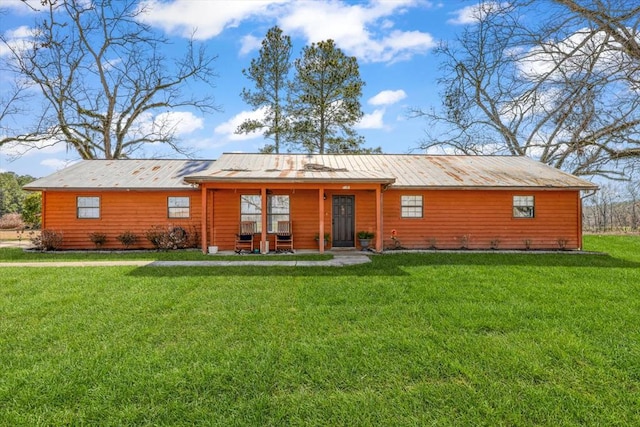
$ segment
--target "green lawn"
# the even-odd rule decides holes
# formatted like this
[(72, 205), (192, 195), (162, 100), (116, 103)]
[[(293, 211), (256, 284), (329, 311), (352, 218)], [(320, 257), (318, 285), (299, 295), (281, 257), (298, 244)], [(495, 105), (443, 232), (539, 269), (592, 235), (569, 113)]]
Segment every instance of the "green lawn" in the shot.
[(339, 268), (247, 267), (4, 268), (0, 270), (0, 425), (276, 425), (640, 425), (640, 237), (587, 236), (586, 249), (610, 255), (465, 253), (395, 254), (374, 257), (371, 264)]

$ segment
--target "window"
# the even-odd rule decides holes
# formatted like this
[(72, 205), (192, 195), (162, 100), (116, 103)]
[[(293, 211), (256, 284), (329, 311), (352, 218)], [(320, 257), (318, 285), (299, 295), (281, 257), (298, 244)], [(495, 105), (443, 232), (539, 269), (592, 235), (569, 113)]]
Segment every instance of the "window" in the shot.
[(423, 197), (420, 195), (411, 196), (407, 195), (403, 195), (401, 198), (401, 217), (406, 218), (421, 218), (423, 215)]
[[(269, 195), (267, 201), (267, 232), (272, 233), (276, 231), (278, 221), (290, 221), (290, 199), (289, 195)], [(262, 230), (262, 208), (260, 195), (241, 195), (241, 216), (240, 221), (251, 221), (256, 223), (256, 232), (260, 233)]]
[(77, 218), (82, 219), (95, 219), (100, 218), (100, 197), (77, 197)]
[(290, 221), (290, 201), (288, 195), (273, 195), (268, 197), (268, 216), (267, 220), (268, 226), (268, 232), (273, 233), (277, 231), (277, 225), (278, 221)]
[(513, 218), (534, 218), (534, 196), (513, 196)]
[(256, 223), (256, 232), (261, 232), (261, 213), (262, 215), (261, 196), (259, 195), (241, 195), (241, 208), (240, 206), (241, 215), (240, 222), (251, 221)]
[(190, 197), (168, 197), (168, 218), (190, 218)]

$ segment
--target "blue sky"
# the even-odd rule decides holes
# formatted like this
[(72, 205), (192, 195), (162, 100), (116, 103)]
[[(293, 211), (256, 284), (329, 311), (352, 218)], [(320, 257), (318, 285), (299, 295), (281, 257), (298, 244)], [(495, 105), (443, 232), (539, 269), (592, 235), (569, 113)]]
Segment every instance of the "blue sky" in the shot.
[[(215, 65), (218, 76), (213, 94), (222, 112), (202, 116), (187, 110), (171, 112), (178, 125), (178, 132), (183, 144), (195, 150), (198, 158), (214, 159), (224, 152), (256, 152), (265, 142), (261, 135), (235, 135), (234, 130), (241, 121), (252, 114), (251, 108), (238, 96), (244, 87), (253, 88), (241, 72), (257, 54), (261, 41), (269, 28), (278, 25), (294, 41), (293, 56), (297, 58), (304, 45), (331, 38), (346, 54), (358, 57), (361, 76), (365, 83), (361, 100), (364, 117), (357, 127), (359, 134), (365, 137), (367, 147), (381, 147), (385, 153), (404, 153), (417, 150), (427, 125), (422, 119), (408, 119), (408, 108), (413, 107), (436, 107), (440, 104), (437, 84), (438, 64), (432, 50), (441, 41), (452, 40), (463, 27), (470, 24), (474, 2), (458, 1), (389, 0), (369, 1), (307, 0), (244, 1), (166, 0), (161, 2), (149, 0), (146, 22), (173, 40), (178, 45), (196, 29), (196, 39), (207, 46), (208, 51), (218, 56)], [(79, 159), (78, 155), (60, 145), (28, 152), (13, 161), (18, 148), (0, 146), (0, 170), (36, 176), (45, 176)], [(36, 15), (17, 0), (1, 0), (0, 30), (4, 35), (17, 41), (27, 33)], [(7, 54), (0, 47), (0, 56)], [(9, 76), (0, 76), (0, 83)]]

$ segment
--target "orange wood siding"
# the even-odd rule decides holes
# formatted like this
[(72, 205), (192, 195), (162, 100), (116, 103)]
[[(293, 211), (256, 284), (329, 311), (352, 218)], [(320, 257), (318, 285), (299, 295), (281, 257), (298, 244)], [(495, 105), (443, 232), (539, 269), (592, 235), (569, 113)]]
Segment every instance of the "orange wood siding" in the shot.
[[(294, 248), (299, 249), (318, 249), (318, 243), (315, 239), (319, 229), (318, 202), (318, 190), (300, 189), (272, 189), (270, 195), (290, 195), (290, 218), (292, 222), (294, 238)], [(246, 194), (259, 194), (258, 189), (240, 189), (228, 190), (218, 189), (208, 193), (213, 200), (213, 229), (211, 233), (215, 238), (209, 238), (210, 243), (219, 246), (220, 250), (232, 250), (240, 219), (240, 196)], [(331, 233), (332, 223), (332, 195), (355, 195), (356, 211), (355, 228), (356, 232), (361, 230), (374, 231), (376, 226), (375, 191), (349, 190), (328, 190), (323, 193), (327, 198), (323, 200), (325, 212), (324, 220), (326, 233)], [(260, 235), (255, 235), (255, 246), (259, 248)], [(273, 248), (274, 236), (269, 234), (270, 248)]]
[[(454, 249), (461, 248), (466, 238), (469, 249), (490, 249), (493, 241), (498, 242), (498, 249), (522, 249), (526, 247), (525, 240), (530, 240), (530, 249), (559, 249), (558, 240), (566, 240), (566, 249), (574, 249), (580, 246), (579, 191), (516, 191), (486, 190), (482, 191), (458, 190), (410, 191), (398, 190), (389, 190), (383, 194), (384, 248), (392, 247), (391, 233), (393, 229), (397, 230), (397, 236), (403, 247), (410, 248), (427, 248), (434, 246), (439, 249)], [(512, 204), (514, 195), (531, 195), (535, 197), (535, 218), (512, 218)], [(423, 195), (423, 218), (401, 218), (401, 195)]]
[[(115, 237), (125, 231), (132, 231), (139, 237), (134, 247), (140, 248), (151, 248), (152, 246), (145, 237), (145, 232), (152, 227), (169, 225), (180, 226), (190, 233), (200, 233), (201, 223), (201, 203), (200, 190), (193, 191), (164, 191), (142, 192), (133, 191), (85, 192), (59, 192), (49, 191), (45, 192), (45, 207), (43, 211), (43, 225), (49, 229), (63, 232), (63, 249), (95, 248), (88, 235), (93, 232), (104, 232), (108, 237), (103, 249), (123, 249), (122, 245)], [(76, 202), (77, 196), (100, 197), (100, 219), (78, 219)], [(190, 196), (190, 219), (168, 218), (168, 196), (183, 197)]]

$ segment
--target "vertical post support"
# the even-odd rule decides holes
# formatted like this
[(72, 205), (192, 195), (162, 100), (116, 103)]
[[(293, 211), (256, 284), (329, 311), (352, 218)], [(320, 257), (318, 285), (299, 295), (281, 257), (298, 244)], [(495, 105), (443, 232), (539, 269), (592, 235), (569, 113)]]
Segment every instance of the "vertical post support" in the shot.
[(318, 200), (319, 206), (318, 210), (319, 214), (319, 231), (318, 238), (319, 250), (320, 254), (323, 254), (325, 250), (324, 240), (325, 228), (324, 220), (325, 212), (324, 187), (321, 186), (318, 191), (318, 196), (319, 194)]
[(205, 255), (207, 252), (207, 214), (208, 216), (207, 207), (207, 189), (205, 184), (201, 182), (200, 186), (201, 192), (201, 245), (202, 251)]

